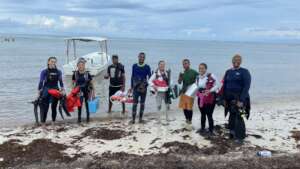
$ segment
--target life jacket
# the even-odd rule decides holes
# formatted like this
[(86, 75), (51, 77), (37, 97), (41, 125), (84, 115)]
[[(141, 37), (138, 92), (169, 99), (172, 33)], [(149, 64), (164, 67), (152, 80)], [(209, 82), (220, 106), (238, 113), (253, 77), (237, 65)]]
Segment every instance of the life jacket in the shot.
[(206, 89), (209, 90), (214, 87), (215, 79), (213, 78), (212, 77), (210, 73), (206, 76), (208, 77), (206, 85)]
[(48, 69), (50, 68), (46, 69), (46, 77), (43, 82), (43, 87), (50, 85), (51, 87), (56, 86), (57, 86), (57, 83), (59, 79), (59, 73), (58, 69), (54, 68), (56, 69)]
[[(204, 90), (199, 90), (197, 93), (198, 99), (199, 97), (198, 104), (200, 108), (201, 106), (201, 108), (205, 105), (209, 104), (213, 104), (215, 101), (215, 94), (213, 93), (209, 93), (209, 94), (205, 96), (204, 94)], [(211, 73), (208, 73), (207, 76), (207, 80), (205, 90), (209, 90), (214, 87), (215, 80), (216, 79), (212, 78)], [(199, 81), (199, 77), (196, 79), (197, 83), (197, 85)]]
[[(75, 81), (76, 83), (79, 78), (79, 71), (74, 71), (75, 79)], [(86, 81), (90, 80), (88, 79), (89, 71), (85, 71), (84, 73), (84, 77), (85, 81)]]
[(80, 93), (80, 89), (79, 87), (75, 87), (70, 93), (67, 97), (67, 108), (68, 112), (74, 112), (74, 108), (82, 106), (81, 105), (80, 97), (78, 97), (78, 95), (79, 91)]
[[(207, 80), (205, 90), (209, 90), (214, 87), (215, 80), (212, 76), (211, 73), (208, 73), (207, 76)], [(199, 77), (197, 77), (196, 81), (197, 85), (199, 81)]]
[[(84, 77), (85, 81), (83, 85), (80, 85), (80, 87), (87, 87), (89, 82), (89, 71), (85, 71), (84, 73)], [(74, 81), (75, 85), (79, 85), (76, 83), (78, 83), (79, 77), (79, 71), (74, 71), (75, 80)]]
[(164, 71), (167, 72), (161, 75), (158, 74), (158, 70), (159, 72), (158, 68), (155, 72), (155, 77), (156, 75), (155, 79), (159, 79), (157, 78), (162, 77), (164, 81), (165, 81), (168, 86), (170, 81), (170, 80), (168, 76), (170, 74), (170, 70)]
[(49, 89), (48, 92), (50, 95), (58, 99), (62, 97), (62, 95), (59, 90), (55, 89)]

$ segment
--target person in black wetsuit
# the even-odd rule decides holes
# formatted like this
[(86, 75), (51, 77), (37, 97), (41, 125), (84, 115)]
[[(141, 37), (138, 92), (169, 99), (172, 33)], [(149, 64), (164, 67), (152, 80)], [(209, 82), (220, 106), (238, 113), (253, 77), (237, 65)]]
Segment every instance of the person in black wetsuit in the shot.
[(226, 71), (224, 78), (224, 89), (225, 107), (230, 113), (229, 119), (229, 123), (230, 137), (236, 140), (237, 143), (243, 143), (243, 141), (246, 136), (246, 130), (244, 121), (243, 116), (243, 112), (248, 120), (250, 113), (250, 100), (249, 91), (251, 83), (251, 76), (248, 70), (244, 68), (240, 67), (243, 58), (239, 55), (235, 55), (232, 60), (233, 68)]
[[(124, 67), (120, 62), (119, 64), (118, 55), (114, 55), (113, 54), (112, 59), (113, 64), (110, 65), (107, 70), (107, 74), (105, 77), (105, 79), (109, 79), (110, 80), (109, 87), (109, 104), (108, 113), (111, 113), (113, 104), (110, 99), (110, 97), (120, 90), (124, 92), (125, 88), (125, 71)], [(122, 103), (122, 114), (125, 114), (125, 103)]]
[(131, 87), (129, 91), (130, 93), (132, 92), (133, 93), (133, 97), (132, 114), (132, 119), (129, 124), (135, 124), (135, 120), (137, 112), (137, 107), (139, 102), (140, 104), (139, 119), (139, 123), (144, 123), (143, 117), (145, 106), (145, 104), (147, 93), (148, 80), (151, 76), (151, 69), (149, 65), (145, 63), (145, 57), (146, 57), (145, 53), (141, 52), (138, 56), (138, 63), (134, 64), (132, 67), (131, 83)]
[[(85, 103), (86, 111), (87, 119), (86, 117), (86, 122), (89, 122), (90, 118), (90, 114), (88, 105), (88, 101), (93, 90), (93, 88), (92, 77), (88, 71), (86, 71), (85, 66), (86, 61), (82, 58), (81, 57), (78, 61), (77, 66), (77, 71), (74, 72), (72, 78), (74, 88), (75, 87), (79, 86), (80, 88), (80, 97), (81, 105), (83, 105), (83, 101)], [(81, 106), (79, 107), (78, 108), (78, 123), (81, 123), (82, 106)]]
[(38, 88), (38, 95), (41, 99), (40, 110), (42, 127), (45, 128), (45, 124), (50, 103), (51, 103), (52, 115), (52, 121), (53, 125), (56, 120), (58, 99), (54, 97), (51, 96), (48, 92), (49, 89), (55, 89), (60, 90), (62, 94), (65, 94), (64, 86), (62, 78), (62, 73), (56, 66), (57, 61), (56, 57), (49, 57), (48, 60), (46, 69), (42, 70), (40, 77)]

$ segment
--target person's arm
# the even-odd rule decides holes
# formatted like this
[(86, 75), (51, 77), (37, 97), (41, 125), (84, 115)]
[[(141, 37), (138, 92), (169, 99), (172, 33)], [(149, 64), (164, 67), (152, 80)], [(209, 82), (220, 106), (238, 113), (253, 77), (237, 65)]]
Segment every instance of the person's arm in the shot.
[(211, 75), (215, 82), (214, 82), (213, 86), (210, 90), (211, 94), (213, 92), (217, 92), (219, 88), (220, 85), (218, 80), (216, 76), (213, 74), (211, 74)]
[(64, 85), (62, 77), (62, 73), (63, 72), (59, 71), (59, 76), (58, 77), (59, 83), (61, 88), (64, 89)]
[(75, 72), (73, 72), (72, 79), (72, 85), (74, 88), (76, 84), (75, 73)]
[(87, 75), (88, 79), (88, 83), (89, 82), (93, 80), (92, 76), (88, 71)]
[(121, 86), (122, 91), (124, 91), (126, 86), (125, 87), (126, 83), (126, 79), (124, 66), (123, 65), (121, 70), (122, 82), (122, 88)]
[(224, 77), (223, 78), (223, 85), (221, 89), (223, 90), (221, 91), (224, 99), (223, 103), (224, 105), (225, 111), (224, 109), (225, 113), (225, 118), (228, 113), (228, 104), (226, 100), (226, 91), (227, 93), (226, 88), (227, 82), (226, 78), (227, 80), (228, 69), (225, 73)]
[(199, 73), (196, 71), (192, 69), (193, 71), (194, 76), (193, 77), (193, 83), (195, 83), (197, 78), (198, 78)]
[(94, 85), (94, 81), (92, 76), (89, 72), (88, 74), (88, 79), (89, 83), (88, 81), (90, 87), (91, 87), (92, 90), (95, 90)]
[(245, 103), (247, 96), (248, 98), (248, 93), (250, 88), (251, 82), (251, 76), (248, 70), (245, 69), (245, 71), (243, 71), (243, 84), (244, 84), (240, 97), (240, 101), (244, 103)]
[(183, 80), (183, 74), (184, 73), (180, 72), (178, 78), (178, 84), (181, 84)]
[(149, 65), (148, 67), (147, 78), (150, 79), (151, 75), (151, 69)]
[(58, 74), (59, 74), (58, 77), (59, 83), (62, 93), (64, 93), (65, 92), (64, 85), (62, 77), (62, 73), (59, 69)]
[(46, 78), (46, 71), (43, 70), (40, 74), (40, 78), (38, 86), (38, 91), (40, 92), (42, 89), (44, 85), (44, 82)]
[(133, 89), (133, 82), (134, 76), (135, 66), (133, 64), (132, 68), (131, 81), (131, 89)]
[(110, 67), (107, 68), (107, 73), (104, 77), (105, 79), (109, 79), (110, 77)]
[(224, 77), (223, 78), (223, 87), (222, 85), (223, 91), (223, 95), (227, 92), (226, 89), (227, 85), (227, 81), (228, 69), (225, 73)]
[(150, 86), (154, 86), (153, 80), (155, 80), (155, 76), (156, 76), (154, 72), (149, 79), (148, 82), (148, 83)]

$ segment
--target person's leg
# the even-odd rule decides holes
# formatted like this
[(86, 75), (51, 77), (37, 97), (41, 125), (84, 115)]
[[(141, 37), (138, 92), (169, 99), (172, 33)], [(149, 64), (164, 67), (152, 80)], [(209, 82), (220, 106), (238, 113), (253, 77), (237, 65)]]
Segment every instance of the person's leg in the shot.
[(82, 95), (80, 98), (81, 106), (78, 107), (78, 118), (77, 122), (80, 123), (81, 123), (81, 121), (82, 110), (84, 98)]
[(198, 129), (196, 133), (203, 134), (205, 133), (205, 129), (206, 119), (206, 115), (205, 111), (206, 113), (205, 107), (201, 107), (201, 109), (199, 103), (198, 105), (201, 115), (201, 124), (199, 125), (201, 125), (200, 129)]
[(109, 97), (109, 104), (108, 113), (111, 113), (112, 111), (112, 102)]
[(51, 108), (52, 112), (52, 122), (55, 122), (56, 121), (57, 113), (57, 109), (58, 99), (57, 99), (53, 97), (52, 98)]
[(46, 87), (41, 93), (42, 96), (41, 97), (40, 109), (41, 119), (42, 127), (44, 128), (45, 126), (45, 122), (46, 124), (47, 117), (50, 101), (50, 97), (48, 93), (48, 89)]
[(193, 114), (193, 110), (187, 110), (188, 120), (190, 124), (192, 121)]
[(212, 134), (214, 127), (213, 112), (214, 112), (215, 104), (210, 104), (209, 106), (208, 104), (207, 116), (209, 124), (209, 130)]
[(246, 130), (244, 120), (242, 116), (240, 115), (240, 111), (239, 113), (237, 109), (236, 112), (235, 127), (234, 129), (235, 133), (235, 139), (237, 139), (241, 144), (244, 139), (245, 139), (246, 135)]
[(164, 92), (163, 94), (162, 92), (162, 101), (164, 102), (165, 106), (165, 110), (164, 111), (167, 122), (169, 119), (168, 112), (170, 109), (170, 104), (171, 102), (169, 97), (168, 99), (168, 92)]
[(170, 110), (170, 104), (172, 103), (171, 99), (169, 95), (169, 91), (165, 92), (164, 91), (163, 98), (166, 108), (166, 110)]
[(145, 107), (145, 103), (141, 103), (140, 106), (139, 119), (140, 122), (142, 122), (143, 118), (144, 111)]
[(139, 93), (135, 91), (133, 91), (133, 98), (132, 113), (132, 121), (130, 122), (135, 123), (135, 121), (137, 110), (137, 106), (138, 102), (139, 98), (138, 100), (139, 96)]
[(125, 105), (125, 103), (122, 103), (122, 114), (125, 114), (126, 110)]
[(186, 116), (186, 122), (190, 124), (191, 123), (191, 119), (190, 121), (191, 117), (191, 113), (190, 110), (185, 109), (187, 110), (185, 110)]
[(161, 92), (157, 92), (156, 97), (156, 101), (157, 109), (160, 113), (162, 106), (162, 101), (163, 97), (162, 99), (162, 93)]
[(187, 113), (186, 108), (185, 99), (184, 95), (180, 95), (179, 99), (179, 103), (178, 107), (181, 109), (182, 109), (183, 112), (187, 123)]
[(139, 121), (142, 122), (143, 118), (144, 111), (145, 107), (146, 96), (147, 92), (140, 94), (141, 99), (140, 100), (140, 108), (139, 117)]
[(193, 111), (193, 107), (194, 99), (190, 97), (187, 97), (187, 102), (188, 116), (188, 120), (190, 124), (192, 123)]
[(79, 107), (78, 108), (78, 118), (77, 122), (80, 123), (81, 123), (81, 118), (82, 110), (82, 106), (81, 106)]
[(88, 94), (89, 93), (86, 93), (85, 98), (86, 114), (87, 114), (86, 122), (88, 123), (90, 120), (90, 115), (88, 103), (88, 97), (89, 99)]
[(112, 104), (113, 106), (112, 100), (111, 102), (110, 98), (114, 93), (113, 89), (114, 91), (113, 87), (109, 87), (109, 96), (108, 101), (109, 99), (108, 113), (111, 113), (112, 109)]
[(49, 107), (49, 101), (45, 98), (43, 98), (40, 105), (41, 122), (42, 124), (46, 124), (45, 123), (47, 119), (47, 115)]
[(236, 113), (232, 105), (229, 105), (229, 118), (228, 127), (230, 131), (230, 138), (234, 138), (235, 136), (235, 127)]
[(201, 108), (199, 106), (199, 108), (201, 115), (201, 130), (205, 130), (206, 120), (206, 107), (205, 106)]
[(186, 119), (187, 122), (188, 120), (188, 110), (184, 109), (183, 110), (184, 114)]
[(166, 110), (169, 111), (170, 109), (170, 103), (166, 103)]

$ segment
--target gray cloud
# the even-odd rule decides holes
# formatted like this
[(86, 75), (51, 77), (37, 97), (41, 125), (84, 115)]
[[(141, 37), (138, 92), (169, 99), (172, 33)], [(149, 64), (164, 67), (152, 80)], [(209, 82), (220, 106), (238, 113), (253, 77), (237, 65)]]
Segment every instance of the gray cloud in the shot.
[(0, 7), (0, 12), (3, 13), (33, 14), (61, 15), (84, 16), (95, 15), (99, 14), (104, 15), (108, 15), (121, 14), (129, 17), (131, 13), (144, 14), (157, 14), (162, 13), (167, 14), (178, 13), (195, 12), (203, 10), (214, 9), (223, 7), (238, 6), (240, 5), (245, 6), (263, 5), (267, 1), (257, 0), (219, 0), (207, 1), (207, 2), (191, 0), (181, 1), (177, 0), (171, 1), (163, 1), (159, 0), (145, 1), (140, 0), (134, 1), (112, 0), (75, 0), (55, 1), (45, 0), (41, 1), (37, 0), (24, 1), (14, 0), (4, 0)]
[[(268, 1), (262, 0), (212, 0), (208, 1), (190, 0), (164, 0), (95, 0), (22, 0), (1, 0), (0, 7), (0, 24), (1, 28), (11, 28), (22, 27), (28, 32), (41, 29), (49, 31), (60, 32), (83, 32), (98, 33), (101, 31), (119, 36), (135, 36), (139, 37), (156, 35), (159, 37), (168, 37), (193, 38), (197, 35), (201, 38), (209, 38), (214, 35), (222, 37), (230, 37), (236, 31), (240, 31), (246, 27), (277, 27), (276, 23), (287, 19), (298, 20), (299, 16), (297, 7), (300, 3), (290, 0), (283, 1), (277, 0)], [(252, 32), (265, 32), (265, 34), (289, 35), (287, 30), (278, 30), (274, 31), (266, 30), (253, 30), (248, 32), (255, 34)], [(61, 21), (61, 17), (74, 17), (69, 22), (75, 26), (67, 26), (66, 22)], [(92, 29), (88, 29), (84, 26), (89, 24), (94, 25)], [(76, 24), (81, 24), (81, 28), (76, 29)], [(70, 29), (67, 30), (62, 28), (61, 24)], [(298, 29), (289, 34), (297, 34)], [(35, 20), (30, 20), (30, 18), (38, 18)], [(44, 17), (49, 19), (40, 19)], [(27, 23), (31, 23), (29, 27)]]

